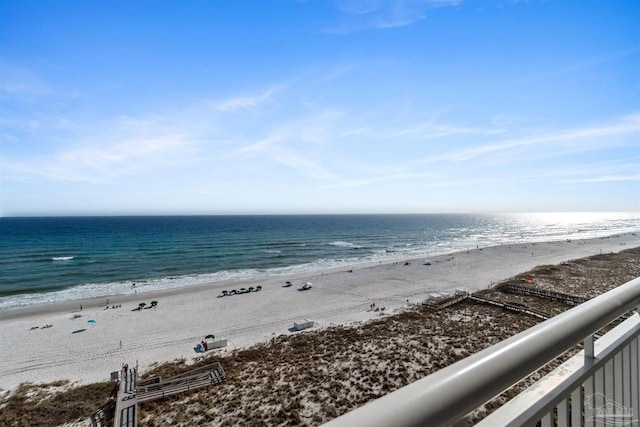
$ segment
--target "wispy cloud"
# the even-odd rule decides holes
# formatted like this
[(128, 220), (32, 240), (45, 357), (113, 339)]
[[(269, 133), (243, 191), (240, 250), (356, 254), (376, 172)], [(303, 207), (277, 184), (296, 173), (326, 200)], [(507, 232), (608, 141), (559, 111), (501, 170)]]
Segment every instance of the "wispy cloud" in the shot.
[[(528, 160), (536, 158), (558, 155), (566, 155), (571, 152), (576, 152), (610, 148), (615, 145), (624, 145), (637, 144), (637, 139), (640, 132), (640, 114), (634, 114), (617, 120), (612, 123), (599, 126), (586, 127), (581, 129), (561, 130), (554, 132), (492, 142), (483, 145), (451, 151), (424, 158), (421, 162), (430, 163), (442, 161), (459, 162), (489, 156), (494, 156), (511, 152), (516, 152), (520, 149), (535, 147), (537, 149), (528, 151)], [(502, 158), (505, 163), (514, 159), (507, 157)], [(549, 150), (540, 150), (543, 145), (548, 146)]]
[(384, 139), (395, 139), (406, 136), (409, 136), (422, 139), (435, 139), (457, 135), (467, 134), (486, 135), (496, 135), (506, 132), (506, 129), (478, 128), (460, 126), (431, 124), (421, 124), (405, 129), (396, 130), (389, 134), (384, 136)]
[(53, 90), (47, 86), (37, 74), (27, 69), (10, 66), (0, 63), (0, 95), (4, 97), (10, 97), (15, 99), (32, 100), (36, 98), (53, 94)]
[(570, 183), (592, 183), (613, 182), (632, 181), (636, 181), (640, 182), (640, 174), (633, 175), (609, 175), (594, 177), (578, 179), (572, 179), (562, 180), (559, 182)]
[(640, 158), (635, 157), (633, 158), (619, 159), (594, 163), (588, 163), (570, 166), (565, 165), (564, 167), (547, 171), (541, 175), (543, 179), (551, 179), (559, 183), (598, 183), (613, 182), (636, 181), (640, 182)]
[(577, 73), (605, 64), (636, 55), (640, 55), (640, 47), (631, 47), (629, 48), (607, 52), (585, 58), (579, 61), (557, 65), (556, 67), (545, 72), (541, 72), (533, 75), (527, 75), (513, 80), (513, 83), (520, 84), (527, 84), (532, 82), (551, 79), (558, 76), (565, 75), (571, 76)]
[[(122, 116), (78, 127), (68, 125), (73, 145), (21, 160), (19, 156), (0, 158), (5, 178), (20, 180), (36, 178), (55, 181), (102, 183), (149, 181), (149, 174), (165, 179), (167, 170), (192, 173), (195, 181), (210, 176), (212, 170), (226, 172), (217, 174), (240, 186), (246, 184), (243, 178), (232, 175), (247, 165), (263, 168), (271, 177), (296, 176), (298, 186), (322, 191), (371, 187), (400, 188), (406, 186), (439, 189), (477, 186), (481, 181), (471, 176), (487, 163), (502, 164), (525, 158), (529, 161), (547, 157), (561, 157), (571, 153), (636, 144), (640, 133), (640, 114), (629, 115), (604, 124), (529, 134), (525, 136), (497, 139), (496, 135), (511, 135), (512, 130), (490, 124), (470, 125), (449, 121), (442, 115), (403, 111), (390, 115), (388, 111), (351, 108), (320, 104), (300, 108), (301, 101), (294, 90), (282, 90), (282, 86), (271, 86), (252, 95), (231, 97), (224, 100), (205, 100), (173, 109), (171, 113)], [(637, 179), (637, 172), (613, 168), (591, 173), (586, 171), (546, 177), (549, 181), (571, 183)], [(263, 106), (279, 105), (279, 114), (273, 115), (273, 109)], [(434, 154), (419, 159), (425, 148)], [(46, 129), (36, 128), (37, 135), (45, 135)]]
[[(11, 155), (6, 149), (0, 161), (5, 179), (26, 180), (38, 177), (48, 180), (74, 182), (110, 182), (167, 164), (194, 163), (202, 160), (199, 153), (206, 149), (209, 158), (226, 154), (217, 148), (222, 145), (243, 143), (242, 138), (234, 137), (233, 132), (239, 132), (237, 123), (226, 121), (228, 112), (250, 111), (274, 100), (281, 87), (272, 86), (254, 96), (235, 97), (220, 101), (205, 100), (189, 105), (178, 107), (167, 113), (95, 118), (92, 122), (80, 125), (66, 118), (45, 116), (40, 120), (33, 119), (20, 121), (3, 117), (0, 124), (5, 134), (18, 146), (20, 138), (12, 135), (29, 134), (29, 140), (39, 140), (48, 150), (39, 150), (41, 154), (22, 160), (19, 152)], [(229, 129), (222, 133), (216, 129), (223, 127), (219, 123), (225, 123)]]
[(272, 135), (235, 151), (238, 153), (245, 154), (256, 154), (265, 155), (275, 162), (302, 173), (304, 176), (308, 176), (315, 179), (336, 181), (340, 179), (337, 175), (327, 169), (316, 161), (310, 159), (308, 155), (305, 155), (301, 152), (290, 149), (279, 143), (286, 139), (284, 136)]
[(241, 110), (256, 108), (266, 103), (273, 102), (274, 96), (282, 88), (276, 87), (272, 87), (257, 95), (237, 97), (220, 102), (217, 106), (218, 109), (222, 111), (231, 112)]
[(323, 30), (328, 33), (342, 34), (371, 29), (387, 29), (411, 25), (425, 18), (428, 10), (436, 8), (455, 6), (461, 3), (461, 0), (372, 0), (365, 1), (358, 0), (341, 0), (336, 2), (336, 7), (341, 13), (341, 23)]
[(40, 177), (57, 181), (80, 182), (108, 182), (121, 176), (133, 174), (139, 169), (144, 169), (146, 165), (165, 159), (176, 161), (193, 149), (194, 140), (186, 131), (163, 123), (163, 119), (122, 117), (103, 125), (103, 129), (89, 128), (85, 132), (101, 136), (78, 135), (80, 139), (71, 146), (59, 149), (50, 154), (42, 154), (23, 160), (16, 158), (11, 159), (4, 155), (0, 163), (7, 174), (17, 179), (30, 179), (30, 177)]
[(419, 173), (403, 172), (401, 173), (381, 174), (349, 179), (343, 178), (332, 184), (319, 185), (319, 188), (326, 190), (330, 189), (347, 188), (362, 187), (392, 181), (398, 181), (423, 178), (428, 177), (433, 177), (432, 173), (427, 172)]

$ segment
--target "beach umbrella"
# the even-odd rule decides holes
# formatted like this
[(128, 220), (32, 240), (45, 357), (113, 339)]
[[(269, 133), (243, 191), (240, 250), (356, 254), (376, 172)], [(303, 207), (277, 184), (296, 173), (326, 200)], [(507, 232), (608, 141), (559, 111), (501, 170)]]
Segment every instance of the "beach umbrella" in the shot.
[(210, 334), (205, 337), (206, 338), (215, 339), (215, 335), (214, 334)]
[(143, 303), (139, 303), (139, 308), (141, 309), (145, 307), (146, 305), (146, 303), (142, 302)]
[(151, 306), (154, 307), (158, 305), (158, 301), (151, 301)]
[(88, 319), (88, 323), (92, 323), (94, 324), (98, 322), (94, 319), (90, 319), (89, 321)]

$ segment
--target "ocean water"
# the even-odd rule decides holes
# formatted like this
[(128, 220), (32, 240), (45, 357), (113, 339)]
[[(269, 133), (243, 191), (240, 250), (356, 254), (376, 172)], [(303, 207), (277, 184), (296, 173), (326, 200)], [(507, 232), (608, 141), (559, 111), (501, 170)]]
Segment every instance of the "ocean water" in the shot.
[(530, 214), (470, 215), (465, 214), (385, 215), (207, 216), (90, 217), (0, 218), (0, 309), (131, 292), (132, 283), (140, 291), (181, 287), (230, 279), (247, 279), (323, 270), (372, 262), (401, 260), (514, 242), (532, 242), (601, 237), (640, 230), (640, 213), (540, 213)]

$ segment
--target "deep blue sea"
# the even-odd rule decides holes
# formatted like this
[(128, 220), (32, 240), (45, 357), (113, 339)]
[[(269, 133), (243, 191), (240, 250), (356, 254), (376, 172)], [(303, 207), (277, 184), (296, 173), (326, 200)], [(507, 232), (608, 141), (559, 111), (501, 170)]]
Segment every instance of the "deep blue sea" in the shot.
[(131, 292), (132, 282), (139, 291), (173, 288), (229, 279), (245, 279), (322, 270), (371, 262), (400, 260), (506, 243), (545, 241), (600, 237), (640, 230), (640, 213), (554, 213), (550, 214), (511, 214), (489, 215), (451, 214), (399, 215), (297, 215), (275, 216), (185, 216), (0, 218), (0, 310), (14, 307)]

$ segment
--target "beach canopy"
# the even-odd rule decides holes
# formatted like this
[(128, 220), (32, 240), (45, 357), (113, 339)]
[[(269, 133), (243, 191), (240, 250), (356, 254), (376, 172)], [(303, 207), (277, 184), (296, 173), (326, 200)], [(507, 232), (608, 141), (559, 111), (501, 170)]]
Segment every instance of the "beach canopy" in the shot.
[(88, 319), (88, 323), (94, 323), (98, 322), (94, 319), (90, 319), (89, 321)]

